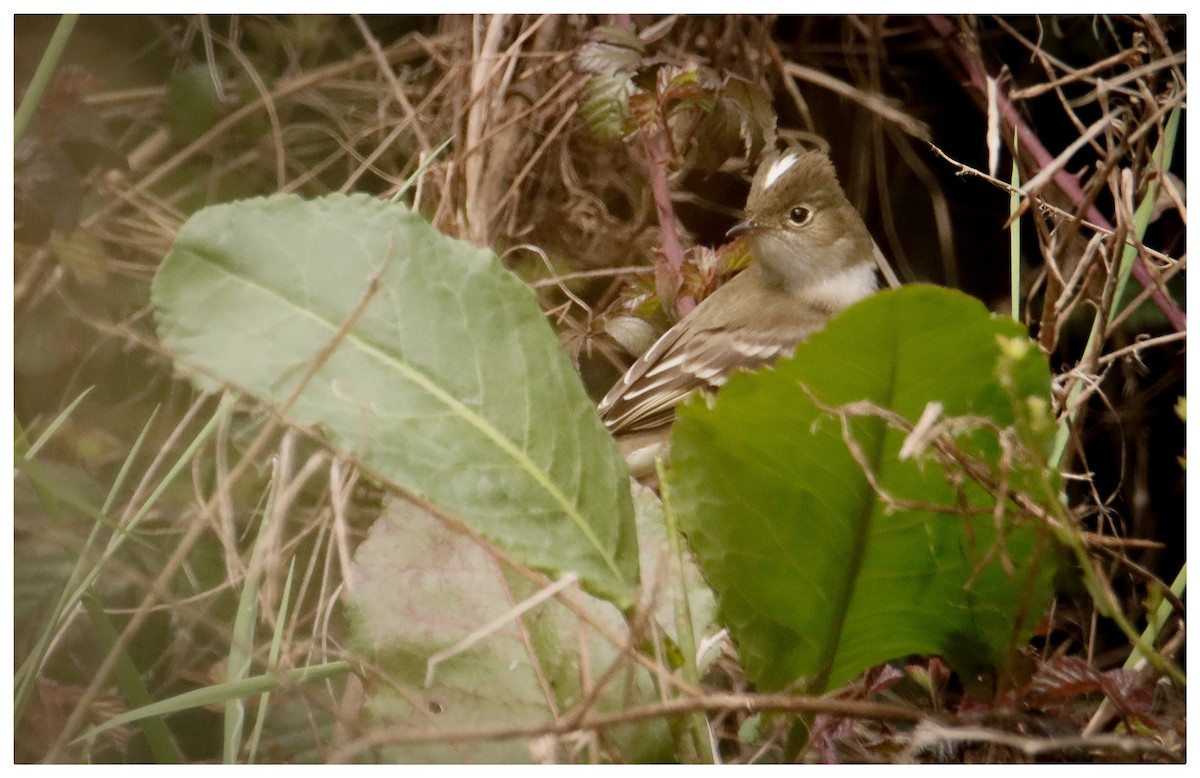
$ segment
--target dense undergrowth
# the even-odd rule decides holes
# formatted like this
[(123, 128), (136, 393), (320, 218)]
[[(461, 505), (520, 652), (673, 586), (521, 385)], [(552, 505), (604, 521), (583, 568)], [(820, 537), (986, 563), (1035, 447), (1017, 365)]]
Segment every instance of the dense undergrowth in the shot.
[[(15, 751), (18, 761), (849, 761), (1182, 761), (1184, 754), (1184, 513), (1185, 21), (1183, 17), (447, 17), (82, 17), (15, 148)], [(176, 373), (181, 352), (151, 305), (151, 283), (187, 219), (207, 205), (279, 193), (397, 197), (444, 234), (490, 250), (530, 289), (590, 397), (598, 397), (653, 334), (746, 261), (736, 246), (716, 250), (740, 209), (758, 152), (781, 137), (787, 143), (825, 139), (846, 188), (902, 283), (926, 282), (962, 290), (1025, 327), (1052, 371), (1044, 433), (1046, 490), (1022, 508), (1067, 547), (1052, 604), (1031, 617), (1032, 641), (1011, 647), (997, 672), (963, 673), (958, 658), (915, 652), (831, 688), (756, 688), (736, 645), (711, 618), (710, 595), (688, 565), (659, 567), (643, 553), (640, 598), (622, 589), (628, 568), (587, 590), (618, 603), (622, 613), (582, 602), (572, 580), (556, 577), (556, 610), (543, 621), (508, 619), (490, 661), (537, 665), (531, 684), (497, 693), (442, 658), (452, 626), (464, 635), (546, 587), (550, 562), (529, 562), (496, 530), (460, 526), (463, 512), (416, 500), (360, 451), (369, 425), (296, 424), (292, 398), (232, 377), (208, 375), (203, 394)], [(54, 18), (16, 18), (17, 98), (53, 49)], [(369, 610), (408, 590), (406, 619), (438, 627), (422, 655), (385, 630), (371, 638)], [(335, 241), (312, 270), (336, 275), (351, 264)], [(428, 548), (398, 541), (395, 528), (427, 525), (456, 532), (419, 531)], [(420, 577), (428, 558), (456, 560), (445, 580)], [(652, 493), (635, 492), (636, 515), (662, 514)], [(698, 662), (678, 658), (693, 616)], [(420, 684), (433, 654), (444, 689)], [(402, 557), (395, 579), (373, 579), (377, 566)], [(686, 555), (668, 530), (661, 543), (677, 561)], [(479, 598), (445, 603), (445, 591), (478, 591)], [(333, 382), (330, 395), (345, 399), (361, 387)], [(196, 306), (225, 316), (217, 296)]]

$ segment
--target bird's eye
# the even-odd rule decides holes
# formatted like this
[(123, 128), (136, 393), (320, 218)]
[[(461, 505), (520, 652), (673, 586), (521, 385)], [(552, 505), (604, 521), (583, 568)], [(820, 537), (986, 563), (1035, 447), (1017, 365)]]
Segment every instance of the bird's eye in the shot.
[(812, 218), (812, 213), (810, 209), (802, 206), (794, 206), (789, 213), (789, 218), (792, 223), (799, 226), (804, 224)]

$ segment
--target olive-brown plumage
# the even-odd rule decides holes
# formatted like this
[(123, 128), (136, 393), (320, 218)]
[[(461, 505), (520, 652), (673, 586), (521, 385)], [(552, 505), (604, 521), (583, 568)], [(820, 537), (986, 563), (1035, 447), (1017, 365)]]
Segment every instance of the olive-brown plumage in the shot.
[(875, 291), (874, 243), (859, 214), (846, 198), (829, 157), (817, 151), (792, 151), (768, 156), (756, 171), (745, 209), (746, 219), (730, 230), (729, 235), (745, 235), (753, 261), (750, 266), (711, 295), (660, 338), (627, 372), (602, 400), (598, 408), (608, 429), (617, 436), (668, 428), (676, 405), (697, 389), (716, 389), (736, 370), (759, 368), (791, 353), (797, 344), (822, 326), (832, 314)]

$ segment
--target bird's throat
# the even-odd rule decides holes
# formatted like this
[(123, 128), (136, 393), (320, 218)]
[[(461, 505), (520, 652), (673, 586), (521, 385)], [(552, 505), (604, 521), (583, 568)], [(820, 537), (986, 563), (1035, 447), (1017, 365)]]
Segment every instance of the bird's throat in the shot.
[(877, 289), (877, 283), (875, 269), (871, 263), (862, 262), (844, 269), (826, 278), (808, 286), (802, 293), (805, 298), (831, 311), (840, 310), (874, 293)]

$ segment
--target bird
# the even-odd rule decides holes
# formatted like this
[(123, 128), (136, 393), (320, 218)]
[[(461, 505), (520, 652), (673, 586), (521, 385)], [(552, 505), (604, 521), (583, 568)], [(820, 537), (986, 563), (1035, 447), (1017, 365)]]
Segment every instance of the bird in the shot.
[(748, 267), (714, 292), (668, 330), (620, 378), (598, 404), (599, 415), (627, 459), (631, 475), (642, 477), (653, 473), (655, 457), (665, 456), (666, 443), (676, 406), (697, 391), (715, 392), (737, 371), (759, 369), (793, 353), (798, 344), (823, 327), (832, 315), (876, 291), (875, 242), (858, 212), (845, 195), (828, 154), (817, 150), (792, 149), (767, 153), (755, 173), (744, 211), (745, 219), (734, 225), (726, 235), (746, 240), (752, 260)]

